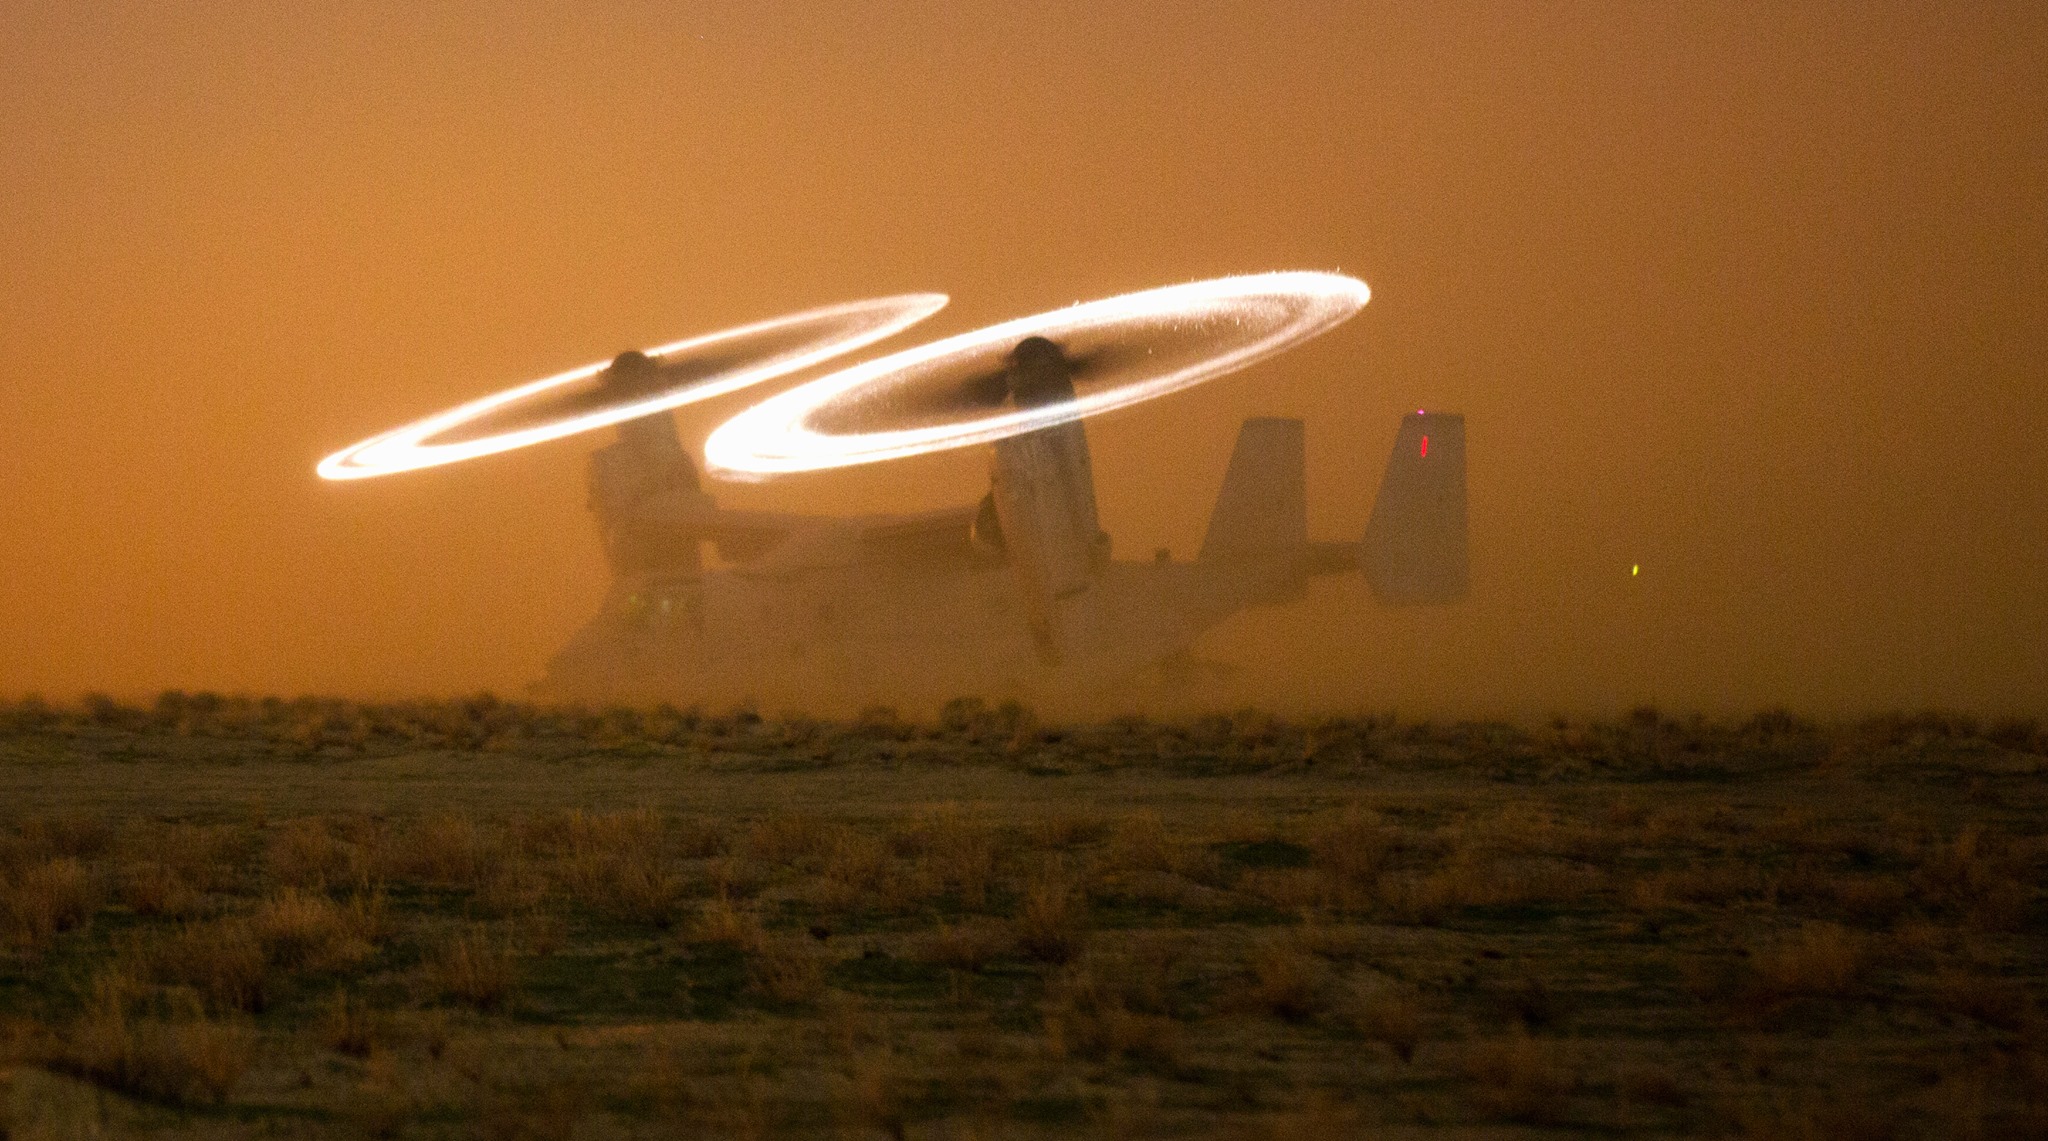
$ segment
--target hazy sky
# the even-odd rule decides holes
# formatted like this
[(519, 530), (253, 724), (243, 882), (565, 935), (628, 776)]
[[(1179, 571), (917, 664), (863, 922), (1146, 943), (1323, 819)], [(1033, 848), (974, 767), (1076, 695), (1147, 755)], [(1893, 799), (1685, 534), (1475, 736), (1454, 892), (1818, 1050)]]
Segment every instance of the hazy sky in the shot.
[[(1321, 582), (1299, 605), (1239, 616), (1202, 643), (1282, 706), (1533, 714), (1656, 702), (1670, 709), (2048, 708), (2048, 7), (2038, 3), (1142, 3), (77, 4), (16, 0), (0, 8), (0, 692), (200, 688), (273, 692), (516, 692), (598, 604), (606, 574), (584, 503), (582, 438), (427, 473), (334, 486), (313, 477), (315, 460), (370, 433), (509, 383), (647, 344), (818, 304), (913, 289), (951, 292), (953, 307), (894, 346), (1079, 299), (1223, 273), (1317, 267), (1364, 277), (1376, 296), (1357, 320), (1290, 356), (1091, 426), (1104, 521), (1122, 551), (1192, 553), (1243, 416), (1307, 419), (1312, 532), (1324, 539), (1359, 535), (1401, 411), (1427, 405), (1468, 415), (1475, 599), (1457, 610), (1382, 612), (1357, 580)], [(825, 511), (906, 510), (972, 501), (984, 488), (986, 459), (970, 451), (721, 492), (732, 504)], [(748, 399), (733, 397), (679, 416), (690, 443)]]

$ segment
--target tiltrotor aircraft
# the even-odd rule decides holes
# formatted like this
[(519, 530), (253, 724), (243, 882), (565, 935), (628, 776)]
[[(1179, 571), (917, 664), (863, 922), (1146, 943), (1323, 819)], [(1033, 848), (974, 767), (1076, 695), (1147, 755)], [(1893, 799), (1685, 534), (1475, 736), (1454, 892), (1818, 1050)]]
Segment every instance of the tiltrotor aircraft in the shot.
[[(846, 700), (939, 701), (961, 695), (1038, 697), (1098, 693), (1148, 677), (1175, 676), (1199, 634), (1241, 609), (1297, 598), (1311, 576), (1360, 571), (1380, 602), (1394, 605), (1453, 602), (1468, 592), (1464, 424), (1461, 415), (1420, 411), (1403, 416), (1366, 530), (1360, 542), (1311, 541), (1307, 533), (1303, 424), (1295, 419), (1257, 418), (1242, 424), (1196, 558), (1117, 559), (1098, 515), (1086, 430), (1076, 419), (993, 442), (989, 491), (976, 503), (921, 514), (829, 517), (723, 508), (705, 489), (667, 411), (617, 424), (617, 439), (588, 459), (589, 500), (613, 579), (599, 612), (552, 660), (537, 691), (547, 696), (701, 701), (710, 698), (838, 695)], [(1030, 408), (1069, 400), (1094, 363), (1041, 336), (1017, 342), (1001, 368), (971, 379), (948, 398), (993, 408)], [(602, 380), (622, 391), (658, 385), (660, 364), (631, 351), (614, 359)]]

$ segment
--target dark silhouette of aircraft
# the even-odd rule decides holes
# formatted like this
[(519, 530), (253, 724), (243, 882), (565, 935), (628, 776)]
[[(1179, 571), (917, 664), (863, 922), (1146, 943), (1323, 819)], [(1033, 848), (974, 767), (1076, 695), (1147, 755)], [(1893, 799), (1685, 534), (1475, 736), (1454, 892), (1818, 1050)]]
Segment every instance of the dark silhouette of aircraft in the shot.
[[(619, 424), (616, 441), (589, 457), (589, 499), (613, 578), (600, 612), (553, 658), (537, 690), (549, 697), (692, 701), (748, 697), (933, 703), (962, 695), (1053, 699), (1106, 693), (1146, 678), (1187, 679), (1196, 637), (1238, 610), (1294, 600), (1312, 576), (1361, 571), (1380, 602), (1393, 605), (1453, 602), (1468, 594), (1464, 424), (1459, 414), (1417, 412), (1404, 416), (1362, 542), (1311, 542), (1307, 533), (1303, 424), (1297, 419), (1255, 418), (1242, 425), (1197, 558), (1119, 560), (1100, 523), (1085, 425), (1076, 419), (994, 442), (989, 489), (978, 503), (918, 514), (835, 517), (724, 509), (706, 492), (667, 412)], [(998, 368), (894, 409), (897, 415), (942, 416), (1073, 401), (1078, 382), (1117, 365), (1114, 348), (1077, 358), (1043, 336), (1021, 340)], [(657, 383), (655, 362), (629, 351), (603, 373), (605, 385), (636, 391)]]

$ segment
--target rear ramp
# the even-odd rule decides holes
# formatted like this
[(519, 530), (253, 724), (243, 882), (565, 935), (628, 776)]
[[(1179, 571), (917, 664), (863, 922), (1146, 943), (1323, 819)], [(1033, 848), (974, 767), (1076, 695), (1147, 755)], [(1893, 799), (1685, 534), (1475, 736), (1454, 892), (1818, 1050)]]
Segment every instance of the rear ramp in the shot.
[(1360, 549), (1360, 565), (1374, 594), (1383, 603), (1395, 605), (1446, 603), (1461, 600), (1469, 594), (1466, 458), (1464, 419), (1461, 414), (1417, 412), (1404, 417)]

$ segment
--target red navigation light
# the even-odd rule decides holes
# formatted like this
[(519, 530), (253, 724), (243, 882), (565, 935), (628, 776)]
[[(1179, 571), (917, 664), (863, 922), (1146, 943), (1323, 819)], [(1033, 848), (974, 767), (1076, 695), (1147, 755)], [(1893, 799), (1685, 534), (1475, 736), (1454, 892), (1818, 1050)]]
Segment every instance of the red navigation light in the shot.
[(1420, 457), (1426, 457), (1428, 449), (1428, 437), (1425, 435), (1421, 437), (1420, 452)]

